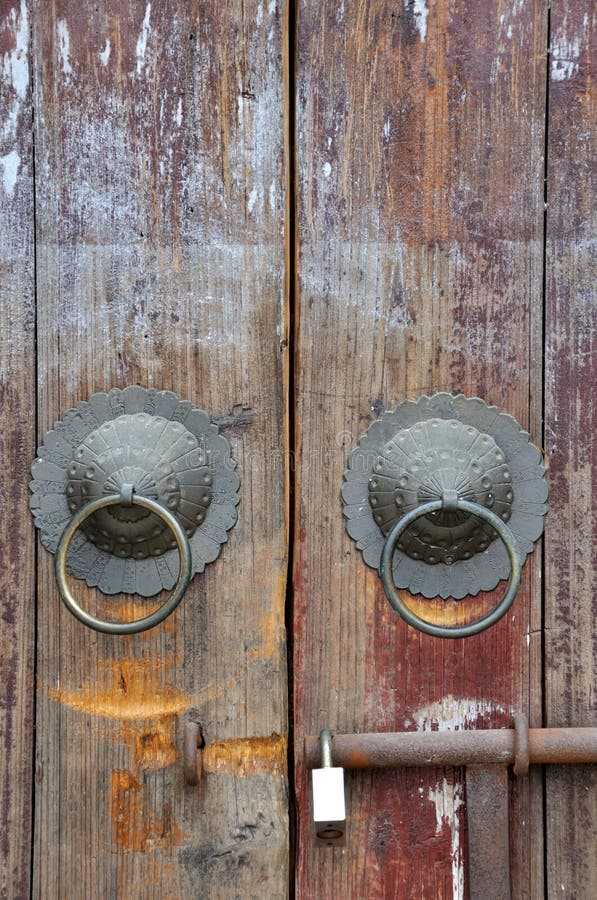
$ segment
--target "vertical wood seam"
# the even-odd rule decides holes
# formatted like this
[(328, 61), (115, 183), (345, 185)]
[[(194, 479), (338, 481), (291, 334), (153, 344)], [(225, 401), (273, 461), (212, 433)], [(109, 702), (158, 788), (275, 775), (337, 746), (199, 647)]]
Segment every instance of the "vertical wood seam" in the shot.
[[(37, 248), (37, 203), (36, 180), (34, 68), (35, 64), (33, 56), (33, 16), (31, 16), (29, 27), (29, 75), (31, 87), (31, 104), (32, 188), (33, 230), (33, 304), (34, 324), (33, 329), (34, 415), (34, 431), (36, 446), (40, 444), (39, 425), (38, 360), (38, 325), (37, 306), (38, 294), (37, 277), (38, 271)], [(31, 777), (30, 869), (29, 886), (30, 900), (33, 900), (35, 853), (36, 789), (37, 745), (37, 688), (38, 666), (38, 607), (39, 599), (38, 576), (38, 564), (39, 546), (36, 532), (33, 547), (33, 649), (32, 674), (33, 696), (32, 700)]]
[[(542, 447), (545, 454), (546, 440), (546, 345), (547, 313), (547, 243), (549, 120), (551, 37), (551, 2), (548, 2), (546, 13), (545, 96), (544, 144), (543, 235), (542, 284), (542, 332), (541, 377), (542, 392), (541, 405), (542, 411), (541, 434)], [(540, 593), (541, 613), (541, 704), (542, 728), (547, 724), (546, 695), (546, 646), (545, 635), (546, 613), (546, 563), (544, 537), (541, 541), (541, 588)], [(546, 768), (543, 765), (541, 775), (541, 799), (543, 838), (543, 890), (544, 900), (548, 898), (547, 797)]]
[(287, 572), (285, 614), (287, 665), (288, 725), (287, 757), (288, 775), (289, 858), (288, 875), (288, 895), (291, 900), (295, 897), (296, 869), (298, 832), (295, 781), (294, 672), (294, 583), (296, 504), (295, 476), (296, 438), (295, 422), (296, 408), (296, 318), (298, 314), (298, 297), (297, 284), (298, 270), (296, 229), (297, 225), (296, 212), (296, 85), (295, 58), (297, 33), (295, 0), (287, 0), (284, 34), (286, 64), (284, 72), (285, 86), (285, 133), (287, 161), (286, 216), (287, 365), (287, 444), (289, 456), (287, 471)]

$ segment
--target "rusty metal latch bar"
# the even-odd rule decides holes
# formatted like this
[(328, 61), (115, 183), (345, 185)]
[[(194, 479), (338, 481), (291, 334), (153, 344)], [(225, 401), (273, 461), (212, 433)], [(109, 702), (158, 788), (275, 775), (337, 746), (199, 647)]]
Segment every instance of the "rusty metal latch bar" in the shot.
[[(530, 764), (564, 764), (597, 763), (597, 728), (564, 728), (528, 729), (525, 716), (516, 716), (517, 727), (513, 729), (479, 730), (473, 731), (340, 734), (333, 735), (332, 744), (335, 763), (344, 768), (362, 769), (366, 768), (452, 765), (456, 766), (501, 764), (507, 766), (518, 762), (518, 774), (526, 774), (526, 747)], [(305, 738), (305, 763), (308, 769), (319, 765), (319, 739), (316, 735)]]
[[(526, 715), (515, 714), (513, 729), (496, 729), (480, 731), (337, 734), (332, 737), (332, 750), (335, 764), (347, 769), (444, 766), (466, 766), (466, 794), (469, 860), (469, 888), (471, 900), (510, 900), (508, 797), (508, 766), (512, 764), (514, 773), (518, 777), (526, 775), (530, 764), (576, 764), (597, 763), (597, 728), (529, 728)], [(305, 765), (311, 769), (319, 765), (319, 736), (305, 737)]]

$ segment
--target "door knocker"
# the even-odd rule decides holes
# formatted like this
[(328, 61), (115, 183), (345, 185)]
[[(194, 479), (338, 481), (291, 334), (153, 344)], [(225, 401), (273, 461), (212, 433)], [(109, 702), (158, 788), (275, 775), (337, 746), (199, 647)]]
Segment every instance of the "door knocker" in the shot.
[[(61, 598), (69, 610), (84, 624), (104, 633), (129, 634), (147, 630), (164, 620), (178, 606), (193, 575), (215, 560), (237, 518), (239, 480), (228, 442), (205, 412), (169, 392), (135, 386), (96, 394), (67, 412), (48, 432), (32, 466), (31, 509), (44, 546), (55, 555), (55, 571)], [(127, 623), (99, 620), (80, 607), (68, 584), (67, 573), (110, 595), (124, 593), (150, 597), (163, 590), (173, 590), (164, 604), (148, 616)]]
[[(447, 638), (468, 637), (493, 625), (510, 609), (518, 591), (523, 563), (543, 531), (548, 491), (541, 454), (513, 417), (478, 399), (441, 393), (404, 402), (372, 424), (350, 456), (342, 490), (346, 526), (367, 564), (379, 570), (387, 598), (397, 613), (410, 625), (430, 635)], [(399, 588), (422, 596), (459, 599), (495, 588), (500, 580), (509, 578), (503, 598), (489, 614), (467, 625), (438, 626), (417, 616), (399, 595)]]

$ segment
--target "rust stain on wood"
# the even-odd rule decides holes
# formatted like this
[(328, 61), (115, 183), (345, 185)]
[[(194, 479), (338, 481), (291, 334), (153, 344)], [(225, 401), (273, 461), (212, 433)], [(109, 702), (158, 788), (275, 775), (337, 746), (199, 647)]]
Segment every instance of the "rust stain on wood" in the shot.
[(207, 745), (203, 751), (203, 772), (214, 774), (229, 774), (241, 779), (256, 775), (285, 775), (287, 768), (287, 735), (272, 734), (266, 737), (253, 737), (215, 741)]
[[(262, 616), (255, 631), (255, 640), (256, 646), (248, 651), (247, 655), (249, 659), (259, 658), (264, 659), (274, 659), (278, 657), (280, 651), (280, 647), (284, 645), (285, 633), (279, 612), (278, 603)], [(285, 576), (281, 574), (278, 581), (279, 591), (276, 596), (281, 599), (284, 595), (283, 588), (285, 581)]]
[[(98, 590), (90, 591), (98, 605), (92, 609), (93, 614), (101, 618), (125, 622), (140, 619), (150, 614), (166, 601), (169, 591), (164, 591), (151, 598), (140, 598), (136, 596), (119, 595), (115, 597), (103, 595)], [(179, 624), (178, 609), (161, 623), (160, 628), (170, 634), (175, 633)], [(131, 376), (128, 383), (140, 383)]]
[[(420, 596), (405, 596), (406, 605), (419, 617), (435, 624), (444, 625), (459, 625), (478, 620), (491, 611), (499, 600), (493, 592), (473, 597), (468, 597), (460, 601), (452, 600), (431, 599)], [(505, 589), (501, 586), (497, 591)]]
[(89, 715), (115, 719), (134, 720), (160, 718), (175, 715), (192, 706), (192, 698), (180, 691), (169, 686), (165, 678), (168, 667), (168, 659), (153, 658), (148, 660), (105, 660), (99, 664), (100, 671), (96, 683), (89, 681), (79, 689), (71, 689), (66, 687), (46, 688), (47, 695), (52, 700)]
[(174, 741), (171, 731), (171, 719), (163, 724), (159, 724), (154, 728), (142, 731), (134, 735), (135, 745), (135, 758), (138, 768), (145, 771), (153, 771), (166, 768), (176, 763), (180, 756), (179, 748)]
[(171, 808), (164, 805), (164, 818), (156, 818), (146, 806), (145, 801), (146, 793), (141, 783), (132, 772), (122, 769), (114, 769), (111, 778), (111, 812), (114, 844), (119, 848), (128, 851), (145, 852), (157, 845), (174, 846), (182, 842), (183, 834), (171, 818)]

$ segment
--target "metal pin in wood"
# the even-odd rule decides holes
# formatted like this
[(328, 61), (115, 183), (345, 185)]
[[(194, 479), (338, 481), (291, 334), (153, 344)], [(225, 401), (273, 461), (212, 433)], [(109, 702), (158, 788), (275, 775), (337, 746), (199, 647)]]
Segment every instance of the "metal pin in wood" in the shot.
[(332, 745), (331, 734), (329, 728), (323, 728), (320, 734), (320, 744), (321, 768), (312, 770), (313, 804), (313, 813), (317, 843), (320, 846), (345, 846), (346, 821), (344, 787), (344, 769), (332, 766)]

